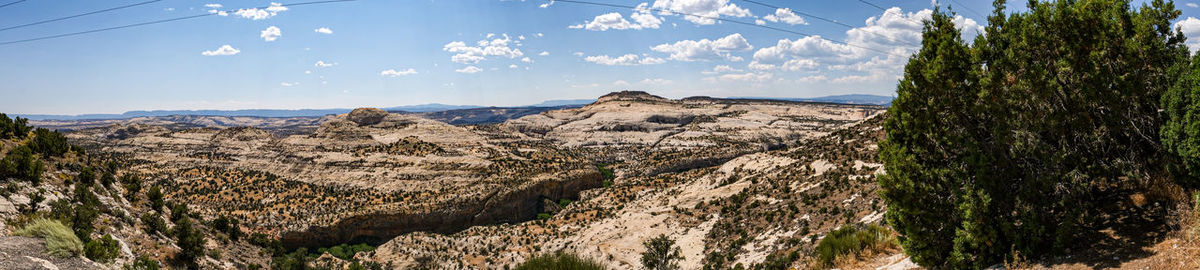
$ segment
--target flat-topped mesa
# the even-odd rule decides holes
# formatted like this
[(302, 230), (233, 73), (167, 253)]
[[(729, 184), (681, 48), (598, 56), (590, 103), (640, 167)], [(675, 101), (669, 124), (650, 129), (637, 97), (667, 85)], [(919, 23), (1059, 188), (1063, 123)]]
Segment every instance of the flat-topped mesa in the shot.
[(615, 92), (600, 96), (594, 104), (595, 104), (613, 101), (634, 101), (657, 102), (669, 102), (672, 100), (647, 93), (643, 91), (634, 91), (626, 90), (624, 91)]
[(258, 128), (250, 127), (233, 127), (224, 129), (216, 133), (211, 140), (216, 141), (244, 141), (265, 140), (269, 140), (273, 138), (273, 135), (269, 132)]

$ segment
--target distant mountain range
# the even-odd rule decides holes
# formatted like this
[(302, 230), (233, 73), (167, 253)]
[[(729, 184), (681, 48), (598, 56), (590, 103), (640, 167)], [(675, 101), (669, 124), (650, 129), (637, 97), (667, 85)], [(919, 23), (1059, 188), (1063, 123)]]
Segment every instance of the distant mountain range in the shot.
[(730, 97), (733, 98), (758, 99), (785, 100), (790, 101), (815, 102), (846, 104), (877, 105), (889, 107), (894, 97), (889, 96), (885, 96), (861, 94), (851, 94), (847, 95), (839, 95), (809, 98), (785, 98), (763, 97)]
[[(319, 117), (332, 114), (344, 114), (353, 110), (346, 108), (336, 108), (334, 109), (299, 109), (295, 110), (275, 109), (216, 110), (146, 110), (131, 111), (120, 114), (45, 115), (41, 114), (21, 114), (15, 115), (32, 120), (89, 120), (122, 119), (141, 117), (152, 117), (180, 115), (226, 116), (230, 117), (239, 116), (266, 117)], [(753, 97), (730, 97), (735, 98), (770, 99), (777, 100), (857, 104), (880, 105), (888, 106), (894, 97), (871, 95), (853, 94), (855, 95), (842, 95), (812, 98), (775, 98)], [(507, 107), (494, 107), (471, 105), (453, 105), (434, 103), (428, 104), (410, 105), (382, 108), (387, 111), (421, 113), (429, 113), (468, 109), (503, 108)], [(530, 105), (511, 107), (506, 108), (550, 108), (583, 106), (595, 102), (595, 99), (572, 99), (570, 100), (549, 100)], [(522, 110), (523, 114), (540, 110)]]

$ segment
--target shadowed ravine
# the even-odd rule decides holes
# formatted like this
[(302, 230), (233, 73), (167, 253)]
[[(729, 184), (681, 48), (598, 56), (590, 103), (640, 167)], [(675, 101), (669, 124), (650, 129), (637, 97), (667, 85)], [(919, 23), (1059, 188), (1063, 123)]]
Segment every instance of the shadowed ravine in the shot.
[(285, 248), (292, 249), (303, 247), (312, 248), (337, 245), (344, 243), (364, 243), (378, 245), (402, 234), (421, 231), (445, 234), (452, 234), (473, 226), (522, 222), (534, 219), (544, 209), (543, 200), (548, 199), (555, 201), (563, 198), (577, 200), (581, 191), (602, 186), (602, 178), (599, 172), (590, 171), (583, 173), (575, 173), (563, 180), (544, 180), (508, 190), (498, 191), (494, 194), (473, 202), (458, 202), (456, 206), (446, 207), (437, 207), (434, 211), (417, 213), (378, 213), (358, 215), (346, 218), (330, 226), (312, 226), (307, 231), (293, 232), (285, 232), (279, 237)]

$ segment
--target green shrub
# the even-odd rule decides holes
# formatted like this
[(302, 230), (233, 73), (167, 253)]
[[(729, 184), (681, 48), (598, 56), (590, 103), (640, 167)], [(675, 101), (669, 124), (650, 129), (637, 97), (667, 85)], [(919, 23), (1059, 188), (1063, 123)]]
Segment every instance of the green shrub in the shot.
[(547, 220), (551, 218), (552, 216), (551, 214), (547, 213), (538, 213), (536, 217), (539, 220)]
[(29, 145), (35, 153), (41, 154), (45, 157), (62, 156), (69, 150), (72, 149), (71, 145), (67, 142), (65, 137), (59, 131), (53, 131), (43, 128), (37, 128), (34, 132), (34, 137), (29, 143)]
[(45, 170), (45, 165), (37, 158), (29, 147), (23, 145), (14, 148), (8, 152), (0, 162), (0, 181), (10, 177), (29, 182), (35, 186), (40, 184), (41, 175)]
[(104, 237), (87, 242), (84, 247), (84, 253), (86, 257), (94, 261), (104, 263), (112, 262), (119, 255), (119, 245), (117, 241), (111, 237), (111, 235), (106, 234)]
[(872, 249), (876, 250), (890, 248), (895, 246), (895, 240), (890, 230), (878, 225), (870, 225), (863, 228), (852, 225), (845, 225), (838, 229), (830, 232), (826, 237), (821, 239), (814, 249), (814, 256), (820, 266), (831, 267), (838, 259), (848, 256), (857, 255), (865, 250)]
[(595, 261), (580, 257), (576, 254), (563, 252), (559, 252), (551, 254), (543, 254), (533, 257), (518, 265), (514, 270), (602, 270), (606, 268), (603, 265)]
[(167, 227), (166, 223), (160, 215), (156, 213), (146, 212), (141, 215), (140, 218), (143, 225), (146, 233), (153, 235), (160, 232), (166, 233)]
[(647, 240), (643, 244), (646, 249), (642, 254), (641, 261), (645, 268), (655, 270), (670, 270), (679, 269), (677, 261), (683, 259), (679, 247), (675, 246), (675, 241), (669, 238), (665, 235), (661, 235)]
[(190, 217), (183, 215), (175, 222), (176, 224), (172, 230), (172, 234), (176, 240), (177, 245), (180, 247), (180, 251), (177, 255), (177, 259), (193, 267), (199, 258), (205, 257), (205, 251), (204, 246), (205, 241), (202, 232), (195, 228)]
[(16, 235), (43, 238), (47, 249), (47, 254), (58, 257), (70, 257), (81, 253), (83, 249), (83, 244), (71, 229), (56, 220), (48, 219), (36, 219), (26, 225), (19, 230), (15, 232)]
[(143, 255), (138, 257), (132, 264), (127, 264), (122, 267), (123, 270), (157, 270), (161, 268), (159, 262), (148, 257)]
[(152, 186), (146, 194), (150, 204), (151, 209), (156, 210), (154, 211), (162, 212), (165, 206), (165, 201), (160, 189), (158, 186)]

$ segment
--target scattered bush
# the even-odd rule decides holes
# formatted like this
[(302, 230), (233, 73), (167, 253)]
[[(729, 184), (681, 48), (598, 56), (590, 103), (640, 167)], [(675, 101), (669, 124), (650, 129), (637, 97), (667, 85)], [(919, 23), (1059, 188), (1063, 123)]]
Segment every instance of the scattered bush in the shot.
[(152, 186), (147, 193), (147, 198), (149, 201), (151, 209), (156, 210), (154, 211), (162, 212), (165, 206), (165, 201), (162, 193), (158, 186)]
[(40, 185), (41, 175), (45, 170), (45, 165), (35, 156), (33, 151), (28, 147), (23, 145), (14, 148), (8, 152), (0, 162), (0, 180), (7, 178), (15, 178), (24, 181), (29, 182), (35, 186)]
[(319, 248), (317, 251), (318, 254), (324, 253), (328, 253), (333, 256), (345, 260), (352, 260), (354, 255), (359, 252), (369, 252), (375, 250), (376, 247), (363, 243), (353, 245), (343, 244), (337, 246), (326, 248)]
[(677, 261), (683, 259), (679, 247), (675, 246), (675, 240), (668, 238), (665, 234), (649, 239), (643, 243), (646, 250), (642, 254), (641, 261), (645, 268), (653, 270), (672, 270), (679, 269)]
[(73, 148), (66, 140), (65, 136), (57, 131), (53, 131), (43, 128), (39, 128), (34, 131), (34, 137), (29, 143), (29, 145), (35, 153), (38, 153), (47, 158), (52, 157), (60, 157)]
[(43, 238), (47, 249), (47, 254), (58, 257), (67, 257), (74, 256), (81, 253), (83, 249), (83, 244), (73, 231), (59, 221), (50, 219), (35, 219), (14, 233), (23, 236)]
[(104, 237), (87, 242), (84, 247), (84, 253), (86, 257), (94, 261), (104, 263), (112, 262), (116, 257), (120, 255), (119, 245), (117, 241), (111, 237), (111, 235), (106, 234)]
[(27, 125), (28, 119), (19, 117), (15, 117), (15, 119), (10, 119), (5, 113), (0, 113), (0, 139), (19, 139), (24, 138), (33, 127)]
[(140, 216), (141, 221), (147, 234), (153, 235), (159, 232), (166, 232), (167, 226), (161, 215), (156, 213), (146, 212)]
[(580, 257), (576, 254), (563, 252), (559, 252), (551, 254), (542, 254), (531, 258), (517, 266), (514, 270), (602, 270), (606, 268), (603, 265), (595, 261)]
[(148, 257), (143, 255), (138, 257), (132, 264), (127, 264), (122, 267), (123, 270), (157, 270), (161, 268), (159, 262)]

